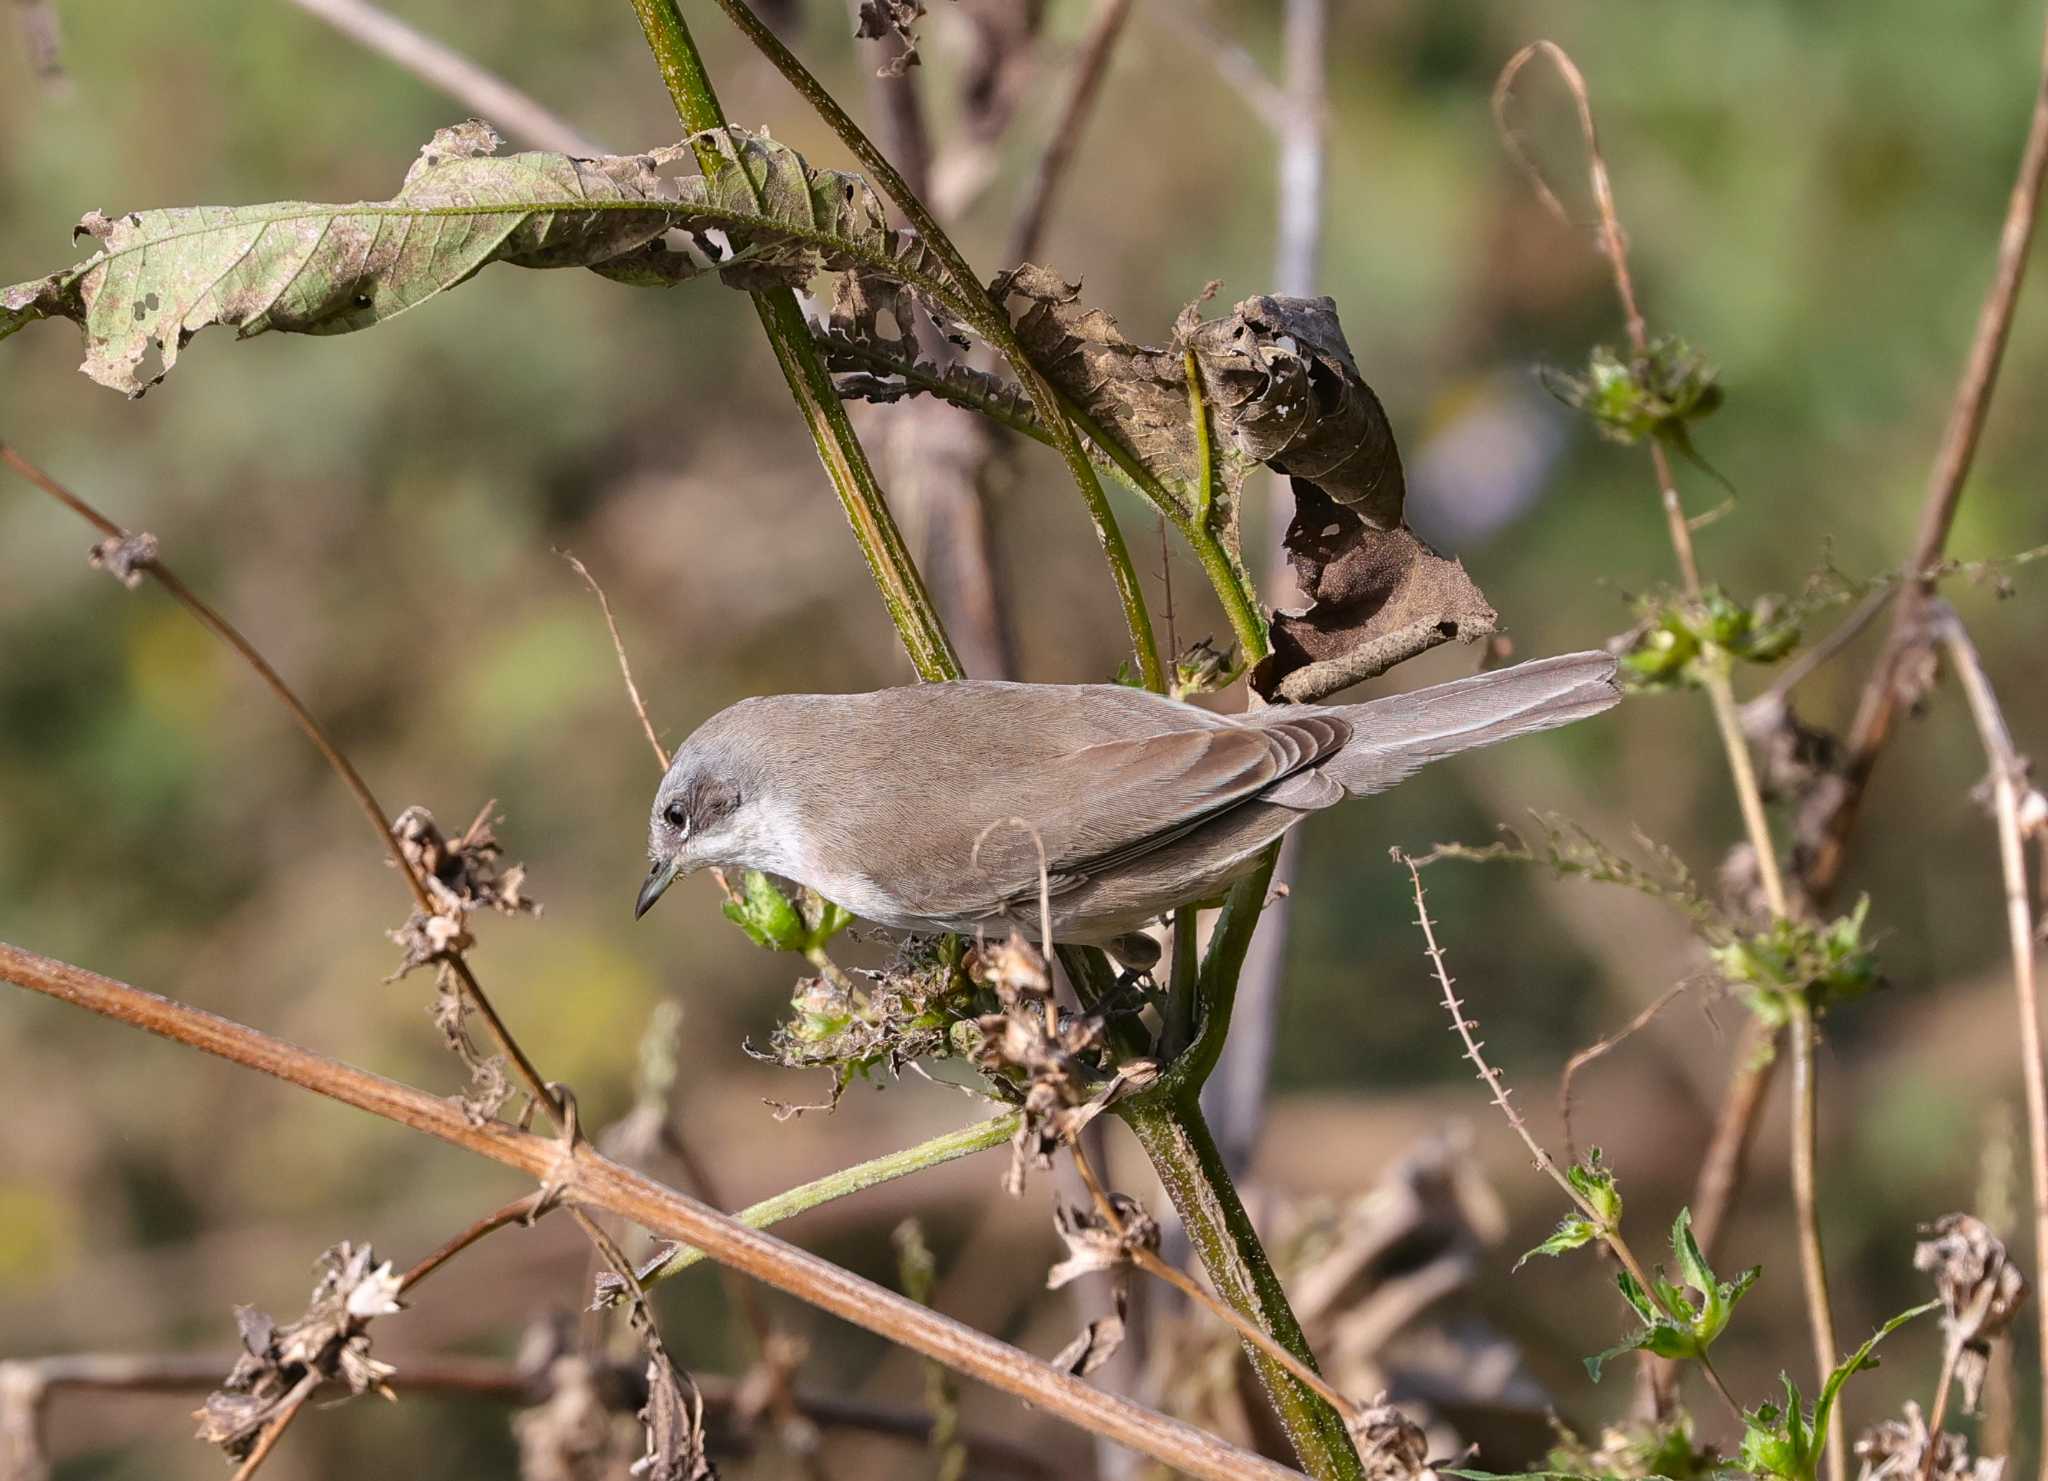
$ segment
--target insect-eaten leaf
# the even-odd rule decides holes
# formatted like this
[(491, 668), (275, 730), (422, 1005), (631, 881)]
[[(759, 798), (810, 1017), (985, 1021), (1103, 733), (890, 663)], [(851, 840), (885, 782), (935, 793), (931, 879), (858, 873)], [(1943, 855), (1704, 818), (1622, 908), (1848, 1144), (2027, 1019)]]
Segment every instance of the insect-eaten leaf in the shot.
[[(88, 215), (78, 229), (100, 246), (88, 260), (47, 277), (0, 290), (0, 339), (42, 317), (69, 317), (85, 331), (87, 375), (134, 396), (164, 378), (194, 334), (214, 324), (234, 327), (242, 339), (268, 331), (333, 335), (371, 327), (467, 280), (490, 262), (537, 268), (583, 267), (628, 284), (669, 287), (715, 269), (729, 286), (800, 285), (822, 271), (879, 274), (882, 281), (939, 288), (923, 243), (890, 227), (879, 197), (857, 176), (813, 169), (795, 152), (765, 136), (724, 129), (652, 153), (584, 159), (545, 151), (496, 156), (498, 137), (487, 125), (473, 121), (437, 132), (411, 168), (398, 195), (387, 201), (337, 205), (294, 202)], [(698, 147), (710, 162), (699, 174), (671, 175), (670, 167), (695, 161)], [(145, 379), (143, 364), (154, 351), (160, 367)]]

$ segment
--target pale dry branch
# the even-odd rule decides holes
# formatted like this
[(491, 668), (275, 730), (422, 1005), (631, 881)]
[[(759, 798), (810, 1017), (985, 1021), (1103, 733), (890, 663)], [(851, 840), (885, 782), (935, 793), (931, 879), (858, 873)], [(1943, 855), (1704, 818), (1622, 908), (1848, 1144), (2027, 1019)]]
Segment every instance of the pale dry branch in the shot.
[[(1963, 624), (1946, 604), (1935, 600), (1927, 609), (1930, 632), (1947, 650), (1966, 695), (1991, 768), (1991, 788), (2014, 977), (2031, 1162), (2030, 1186), (2036, 1259), (2037, 1319), (2044, 1351), (2048, 1351), (2048, 1065), (2044, 1065), (2042, 1021), (2037, 978), (2039, 943), (2027, 873), (2026, 844), (2028, 833), (2048, 839), (2048, 806), (2030, 781), (2028, 765), (2016, 747), (1980, 657)], [(2048, 1363), (2040, 1366), (2043, 1399), (2048, 1402)], [(2043, 1475), (2048, 1478), (2048, 1457), (2043, 1460)]]
[(1799, 827), (1804, 887), (1809, 895), (1823, 904), (1838, 884), (1846, 859), (1846, 847), (1877, 761), (1889, 737), (1900, 703), (1901, 678), (1912, 655), (1924, 645), (1924, 618), (1932, 587), (1927, 573), (1942, 556), (1990, 407), (2039, 218), (2044, 178), (2048, 178), (2048, 29), (2044, 29), (2040, 69), (2028, 130), (2000, 234), (1994, 274), (1983, 301), (1931, 471), (1913, 550), (1900, 569), (1921, 579), (1901, 588), (1887, 640), (1861, 695), (1847, 743), (1847, 762), (1837, 785), (1821, 796)]
[(295, 6), (456, 101), (476, 115), (504, 129), (509, 134), (539, 148), (586, 158), (606, 152), (539, 102), (463, 54), (425, 34), (367, 0), (289, 0)]
[(708, 1207), (602, 1156), (586, 1143), (574, 1146), (500, 1122), (472, 1123), (455, 1104), (274, 1038), (252, 1028), (11, 945), (0, 944), (0, 978), (356, 1107), (517, 1170), (558, 1189), (567, 1203), (624, 1217), (663, 1237), (684, 1241), (722, 1262), (834, 1315), (1035, 1405), (1041, 1409), (1199, 1477), (1227, 1481), (1299, 1475), (1134, 1403), (1095, 1390), (1000, 1341), (935, 1313), (897, 1294)]

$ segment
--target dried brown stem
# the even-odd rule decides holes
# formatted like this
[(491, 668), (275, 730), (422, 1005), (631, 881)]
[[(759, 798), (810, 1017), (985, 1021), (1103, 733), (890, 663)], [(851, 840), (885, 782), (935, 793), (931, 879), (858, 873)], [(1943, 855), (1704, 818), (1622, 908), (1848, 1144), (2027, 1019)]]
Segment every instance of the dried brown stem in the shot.
[[(11, 1381), (32, 1392), (39, 1403), (63, 1393), (177, 1395), (209, 1391), (233, 1362), (232, 1354), (123, 1354), (87, 1353), (0, 1361), (0, 1394)], [(544, 1401), (548, 1392), (548, 1377), (499, 1360), (449, 1354), (401, 1357), (395, 1384), (404, 1394), (490, 1399), (526, 1405)], [(823, 1428), (864, 1432), (920, 1444), (928, 1443), (932, 1422), (928, 1415), (829, 1395), (800, 1393), (797, 1400), (807, 1419)], [(1054, 1474), (1054, 1464), (1043, 1452), (992, 1434), (970, 1432), (960, 1436), (980, 1476), (984, 1470), (1047, 1478)], [(735, 1413), (740, 1385), (731, 1379), (709, 1374), (698, 1380), (709, 1414)], [(606, 1391), (631, 1398), (645, 1364), (620, 1362), (605, 1368)]]
[(1104, 1393), (1017, 1350), (761, 1231), (756, 1230), (602, 1156), (586, 1143), (573, 1146), (501, 1122), (471, 1123), (458, 1105), (271, 1037), (252, 1028), (0, 942), (1, 979), (256, 1070), (406, 1126), (544, 1181), (573, 1206), (621, 1215), (660, 1236), (683, 1241), (716, 1259), (819, 1308), (1074, 1423), (1199, 1477), (1221, 1481), (1292, 1477), (1298, 1474), (1126, 1400)]
[[(1997, 830), (2016, 997), (2029, 1139), (2037, 1291), (2048, 1292), (2048, 1066), (2044, 1066), (2041, 1012), (2036, 977), (2038, 942), (2025, 853), (2027, 827), (2022, 818), (2022, 800), (2033, 798), (2026, 761), (2019, 754), (1974, 644), (1953, 611), (1938, 600), (1927, 610), (1933, 637), (1945, 646), (1964, 689), (1991, 767), (1992, 798)], [(2043, 1351), (2048, 1353), (2048, 1301), (2035, 1301)], [(2048, 1401), (2048, 1362), (2038, 1365), (2044, 1403)], [(2036, 821), (2033, 829), (2048, 839), (2048, 832)], [(2048, 1481), (2048, 1457), (2044, 1457), (2042, 1475)]]
[(613, 646), (627, 695), (660, 769), (665, 773), (671, 757), (662, 744), (634, 679), (622, 638), (606, 593), (581, 560), (566, 549), (556, 549), (557, 553), (574, 569), (598, 600)]
[(1942, 556), (1990, 406), (2018, 299), (2039, 214), (2044, 177), (2048, 177), (2048, 30), (2044, 30), (2041, 68), (2028, 130), (2000, 234), (1995, 272), (1984, 299), (1931, 472), (1914, 547), (1902, 570), (1921, 578), (1901, 589), (1886, 643), (1865, 686), (1848, 739), (1844, 776), (1812, 819), (1801, 821), (1805, 889), (1817, 901), (1826, 901), (1839, 882), (1846, 856), (1846, 845), (1897, 712), (1902, 669), (1923, 639), (1923, 620), (1932, 585), (1926, 573)]
[(1030, 188), (1014, 225), (1005, 262), (1016, 263), (1031, 261), (1039, 248), (1054, 199), (1076, 151), (1108, 69), (1108, 60), (1132, 10), (1132, 0), (1099, 0), (1070, 70), (1053, 130), (1037, 162)]
[[(1139, 1247), (1129, 1251), (1133, 1266), (1173, 1287), (1189, 1300), (1231, 1326), (1242, 1338), (1272, 1359), (1331, 1406), (1351, 1426), (1362, 1417), (1362, 1407), (1347, 1397), (1263, 1329), (1153, 1250)], [(1068, 1144), (1073, 1163), (1107, 1227), (1121, 1239), (1125, 1225), (1079, 1140)]]
[(538, 1191), (504, 1205), (479, 1219), (408, 1269), (399, 1280), (401, 1294), (427, 1278), (448, 1261), (491, 1233), (515, 1223), (529, 1225), (549, 1210), (551, 1204), (544, 1193)]
[(1682, 982), (1668, 990), (1634, 1016), (1619, 1030), (1574, 1053), (1567, 1061), (1560, 1078), (1558, 1094), (1558, 1111), (1565, 1141), (1567, 1159), (1576, 1163), (1578, 1156), (1572, 1128), (1572, 1094), (1575, 1077), (1584, 1068), (1608, 1053), (1652, 1022), (1662, 1010), (1686, 989)]
[(325, 1382), (325, 1376), (316, 1368), (309, 1368), (282, 1402), (280, 1408), (259, 1435), (252, 1448), (234, 1473), (233, 1481), (247, 1481), (260, 1470), (284, 1434), (316, 1390)]
[[(435, 906), (422, 877), (414, 870), (384, 812), (365, 780), (282, 677), (236, 627), (188, 588), (169, 567), (153, 557), (136, 567), (154, 578), (172, 597), (244, 661), (285, 708), (360, 807), (424, 914), (433, 915)], [(504, 1023), (459, 952), (446, 957), (471, 1006), (483, 1020), (500, 1049), (514, 1065), (534, 1103), (560, 1124), (560, 1109), (542, 1077)], [(79, 515), (111, 540), (126, 540), (130, 533), (1, 440), (0, 461)]]

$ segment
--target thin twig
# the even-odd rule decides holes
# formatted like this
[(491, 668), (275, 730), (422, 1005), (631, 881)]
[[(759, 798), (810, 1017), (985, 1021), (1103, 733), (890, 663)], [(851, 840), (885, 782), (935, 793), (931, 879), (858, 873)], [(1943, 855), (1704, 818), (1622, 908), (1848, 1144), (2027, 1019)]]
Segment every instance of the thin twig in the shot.
[(504, 1205), (479, 1219), (408, 1269), (399, 1279), (399, 1293), (404, 1293), (425, 1279), (449, 1260), (489, 1234), (515, 1223), (530, 1224), (548, 1211), (552, 1204), (545, 1194), (538, 1191)]
[(1961, 1341), (1951, 1337), (1946, 1339), (1936, 1389), (1927, 1420), (1927, 1440), (1918, 1470), (1919, 1481), (1932, 1481), (1941, 1446), (1940, 1441), (1956, 1367), (1963, 1348)]
[[(212, 1390), (235, 1359), (231, 1354), (149, 1354), (83, 1353), (0, 1361), (0, 1392), (6, 1391), (6, 1379), (18, 1374), (43, 1403), (65, 1393), (96, 1394), (179, 1395)], [(404, 1355), (396, 1382), (406, 1395), (488, 1399), (526, 1406), (544, 1402), (551, 1392), (548, 1376), (505, 1361), (456, 1354)], [(806, 1418), (823, 1428), (869, 1433), (921, 1445), (929, 1442), (933, 1422), (928, 1414), (824, 1394), (799, 1392), (798, 1401)], [(962, 1432), (959, 1436), (977, 1467), (1037, 1477), (1052, 1477), (1056, 1464), (1044, 1452), (989, 1433)], [(609, 1402), (635, 1407), (644, 1364), (620, 1362), (602, 1366), (600, 1392)], [(736, 1417), (743, 1383), (720, 1375), (706, 1375), (697, 1380), (709, 1413)]]
[(581, 560), (568, 550), (557, 548), (556, 552), (573, 568), (597, 598), (609, 633), (628, 697), (660, 769), (666, 773), (671, 757), (662, 744), (634, 679), (622, 638), (606, 593)]
[(1681, 983), (1669, 989), (1635, 1015), (1620, 1029), (1573, 1054), (1567, 1061), (1561, 1074), (1558, 1092), (1558, 1108), (1565, 1141), (1567, 1158), (1574, 1163), (1579, 1159), (1572, 1128), (1572, 1095), (1574, 1079), (1581, 1070), (1617, 1047), (1649, 1024), (1670, 1003), (1685, 991), (1686, 984)]
[(1040, 155), (1027, 196), (1015, 222), (1005, 260), (1012, 263), (1030, 262), (1039, 248), (1053, 200), (1074, 155), (1107, 72), (1108, 59), (1132, 9), (1132, 0), (1099, 0), (1070, 70), (1057, 113), (1057, 122)]
[[(2048, 1292), (2048, 1066), (2044, 1066), (2041, 1010), (2036, 979), (2038, 943), (2025, 854), (2027, 825), (2022, 816), (2023, 802), (2031, 804), (2032, 829), (2048, 843), (2048, 829), (2039, 820), (2039, 794), (2030, 787), (2027, 764), (2017, 751), (1980, 657), (1965, 628), (1946, 603), (1935, 602), (1928, 611), (1934, 637), (1946, 646), (1966, 695), (1989, 761), (2016, 997), (2029, 1137), (2037, 1292)], [(2048, 1353), (2048, 1302), (2036, 1301), (2043, 1351)], [(2048, 1363), (2039, 1364), (2043, 1401), (2048, 1403)], [(2048, 1479), (2048, 1455), (2043, 1458), (2043, 1476)]]
[[(1152, 1250), (1135, 1246), (1126, 1253), (1135, 1267), (1175, 1288), (1188, 1299), (1228, 1324), (1244, 1339), (1318, 1395), (1352, 1426), (1362, 1417), (1362, 1409), (1257, 1324)], [(1125, 1237), (1127, 1227), (1078, 1140), (1067, 1145), (1074, 1164), (1108, 1230), (1121, 1241)]]
[[(233, 624), (190, 590), (172, 570), (153, 555), (135, 568), (148, 574), (211, 632), (228, 645), (251, 669), (280, 702), (353, 797), (408, 886), (420, 911), (431, 917), (436, 907), (423, 879), (408, 859), (385, 813), (360, 773), (276, 670)], [(504, 1023), (459, 951), (444, 956), (473, 1008), (483, 1020), (500, 1049), (514, 1065), (534, 1103), (559, 1124), (560, 1110), (545, 1081)], [(111, 540), (127, 540), (130, 533), (1, 440), (0, 461), (78, 514)]]
[[(2048, 177), (2048, 30), (2044, 30), (2040, 71), (2029, 127), (2000, 235), (1994, 276), (1984, 298), (1930, 476), (1914, 547), (1902, 571), (1924, 573), (1942, 556), (1989, 410), (2024, 276), (2039, 214), (2044, 177)], [(1803, 834), (1810, 856), (1804, 871), (1806, 892), (1823, 903), (1838, 883), (1845, 863), (1847, 840), (1897, 712), (1901, 669), (1921, 638), (1928, 584), (1924, 579), (1901, 591), (1886, 644), (1864, 688), (1847, 743), (1848, 757), (1841, 783)]]
[(1, 979), (340, 1101), (543, 1180), (571, 1205), (617, 1214), (659, 1235), (687, 1242), (718, 1260), (817, 1307), (1071, 1422), (1195, 1475), (1220, 1481), (1295, 1477), (1297, 1473), (1124, 1399), (1107, 1394), (999, 1341), (683, 1195), (600, 1154), (586, 1142), (574, 1146), (497, 1121), (472, 1124), (459, 1105), (285, 1042), (239, 1023), (1, 942)]
[(1175, 8), (1176, 33), (1193, 39), (1203, 50), (1218, 76), (1231, 86), (1256, 116), (1276, 134), (1285, 129), (1297, 103), (1289, 90), (1274, 83), (1251, 52), (1223, 31), (1208, 3), (1204, 0)]
[(464, 105), (481, 118), (498, 125), (517, 138), (537, 147), (581, 157), (598, 156), (605, 151), (539, 102), (465, 56), (365, 0), (289, 0), (292, 4)]

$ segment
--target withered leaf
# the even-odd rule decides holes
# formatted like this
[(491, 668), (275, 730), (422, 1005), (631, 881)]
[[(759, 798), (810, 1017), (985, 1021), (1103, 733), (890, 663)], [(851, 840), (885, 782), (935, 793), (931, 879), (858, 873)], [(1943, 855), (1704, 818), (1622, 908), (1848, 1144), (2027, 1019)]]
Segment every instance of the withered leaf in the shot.
[(1285, 538), (1289, 558), (1311, 603), (1305, 610), (1275, 612), (1270, 632), (1274, 651), (1252, 669), (1251, 685), (1267, 699), (1307, 703), (1376, 675), (1443, 642), (1476, 640), (1496, 632), (1499, 618), (1458, 561), (1441, 556), (1403, 524), (1381, 530), (1296, 477), (1297, 512)]
[(647, 1376), (649, 1400), (639, 1415), (645, 1434), (646, 1453), (632, 1465), (630, 1475), (656, 1481), (715, 1481), (716, 1473), (705, 1448), (702, 1397), (694, 1383), (680, 1377), (659, 1344), (652, 1344)]
[(1110, 1361), (1120, 1348), (1126, 1336), (1129, 1298), (1127, 1282), (1120, 1282), (1112, 1289), (1113, 1314), (1089, 1321), (1077, 1337), (1051, 1359), (1051, 1365), (1079, 1377), (1089, 1376)]
[(911, 67), (921, 65), (916, 25), (927, 14), (925, 0), (858, 0), (856, 38), (880, 40), (895, 37), (900, 44), (878, 70), (877, 75), (883, 77), (900, 77)]
[(1286, 545), (1313, 603), (1306, 610), (1273, 615), (1274, 651), (1252, 671), (1252, 686), (1267, 699), (1308, 701), (1360, 681), (1452, 638), (1472, 640), (1495, 632), (1499, 618), (1459, 564), (1430, 549), (1403, 522), (1405, 484), (1391, 423), (1355, 363), (1331, 299), (1258, 296), (1239, 302), (1228, 315), (1205, 321), (1194, 303), (1179, 315), (1171, 348), (1152, 349), (1129, 340), (1108, 314), (1081, 304), (1079, 287), (1029, 263), (998, 278), (994, 286), (1031, 358), (1062, 393), (1148, 467), (1187, 523), (1202, 517), (1202, 447), (1190, 398), (1189, 359), (1211, 423), (1208, 531), (1237, 565), (1239, 498), (1246, 471), (1261, 463), (1291, 478), (1298, 509)]
[(1372, 529), (1389, 530), (1401, 522), (1404, 494), (1403, 473), (1389, 420), (1354, 362), (1331, 299), (1257, 296), (1238, 304), (1226, 319), (1189, 324), (1191, 310), (1183, 315), (1183, 332), (1195, 355), (1218, 428), (1229, 436), (1246, 458), (1319, 488), (1324, 495), (1361, 516)]
[[(728, 129), (707, 134), (710, 169), (677, 177), (666, 171), (696, 158), (688, 142), (643, 154), (585, 159), (545, 151), (496, 156), (497, 135), (473, 120), (435, 134), (391, 200), (337, 205), (290, 201), (249, 206), (176, 208), (86, 217), (78, 229), (100, 248), (85, 262), (43, 278), (0, 289), (0, 339), (43, 317), (69, 317), (85, 331), (85, 372), (100, 383), (136, 396), (167, 374), (192, 336), (212, 325), (233, 326), (243, 338), (270, 331), (333, 335), (370, 327), (452, 288), (495, 261), (531, 268), (586, 267), (625, 283), (666, 286), (716, 270), (729, 285), (800, 284), (821, 271), (877, 272), (890, 279), (931, 271), (931, 256), (914, 236), (891, 229), (878, 196), (857, 176), (811, 169), (797, 153), (766, 137)], [(145, 380), (141, 367), (154, 350), (160, 368)]]

